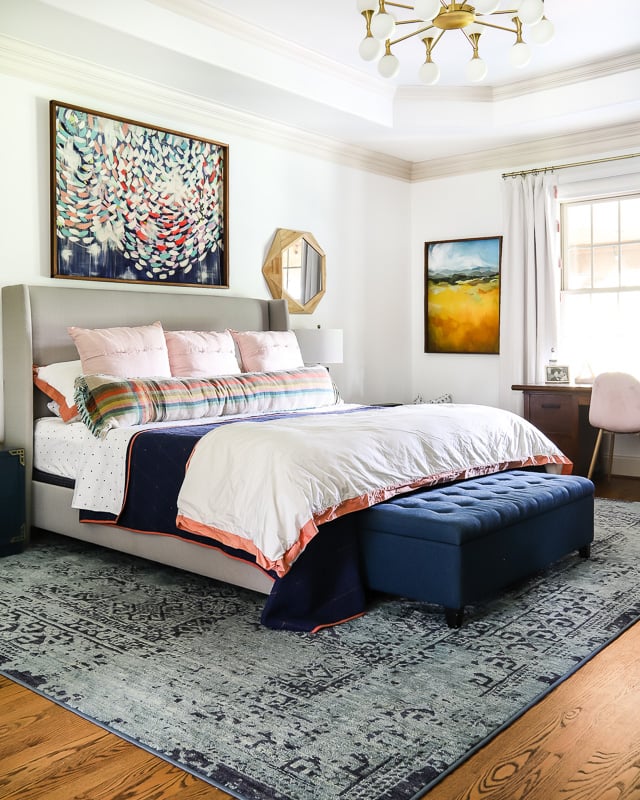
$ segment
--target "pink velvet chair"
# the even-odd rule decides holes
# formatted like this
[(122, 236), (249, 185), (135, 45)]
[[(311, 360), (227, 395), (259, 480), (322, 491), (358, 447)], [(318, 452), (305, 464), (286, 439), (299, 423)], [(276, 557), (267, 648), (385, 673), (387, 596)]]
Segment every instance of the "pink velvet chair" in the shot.
[(611, 433), (611, 441), (608, 460), (607, 478), (610, 474), (616, 433), (640, 433), (640, 381), (630, 374), (619, 372), (606, 372), (596, 376), (593, 384), (589, 414), (589, 421), (592, 426), (599, 429), (588, 473), (590, 479), (593, 473), (602, 438), (603, 432)]

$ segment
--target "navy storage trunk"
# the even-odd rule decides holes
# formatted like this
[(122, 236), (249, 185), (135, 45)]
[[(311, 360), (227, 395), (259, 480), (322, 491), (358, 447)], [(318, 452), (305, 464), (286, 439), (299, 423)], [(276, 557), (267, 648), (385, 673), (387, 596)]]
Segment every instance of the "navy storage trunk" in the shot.
[(0, 450), (0, 556), (5, 556), (21, 552), (24, 548), (26, 540), (26, 522), (24, 449), (11, 449), (9, 450)]

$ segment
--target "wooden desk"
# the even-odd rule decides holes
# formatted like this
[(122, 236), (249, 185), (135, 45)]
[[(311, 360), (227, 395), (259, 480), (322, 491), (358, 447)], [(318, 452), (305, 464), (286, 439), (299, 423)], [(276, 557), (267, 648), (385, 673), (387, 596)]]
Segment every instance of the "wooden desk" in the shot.
[(596, 437), (598, 431), (589, 424), (588, 417), (591, 392), (591, 385), (555, 384), (537, 384), (535, 385), (513, 385), (512, 390), (524, 392), (524, 417), (538, 428), (562, 450), (574, 463), (574, 474), (587, 475)]

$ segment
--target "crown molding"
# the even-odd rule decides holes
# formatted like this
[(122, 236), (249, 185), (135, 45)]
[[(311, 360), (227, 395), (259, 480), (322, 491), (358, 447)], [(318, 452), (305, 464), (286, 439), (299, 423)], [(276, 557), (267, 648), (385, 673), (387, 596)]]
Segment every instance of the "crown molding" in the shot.
[(151, 4), (223, 33), (237, 40), (242, 41), (285, 58), (351, 85), (355, 89), (361, 89), (388, 99), (394, 95), (394, 89), (385, 79), (373, 77), (362, 71), (340, 63), (328, 57), (293, 42), (221, 9), (217, 9), (202, 0), (146, 0)]
[(611, 58), (587, 63), (533, 78), (518, 80), (494, 86), (402, 86), (397, 89), (395, 97), (398, 102), (412, 101), (411, 102), (435, 101), (439, 103), (488, 103), (504, 101), (535, 93), (547, 91), (640, 69), (640, 51), (630, 51)]
[(510, 169), (522, 169), (524, 165), (553, 166), (553, 162), (565, 160), (575, 161), (581, 157), (595, 157), (600, 154), (607, 155), (620, 150), (637, 149), (638, 143), (638, 122), (609, 126), (534, 140), (492, 149), (426, 161), (414, 163), (411, 172), (411, 182), (420, 182), (440, 178), (491, 170), (506, 171)]
[(53, 94), (70, 93), (78, 104), (86, 104), (86, 97), (96, 98), (95, 104), (103, 107), (110, 102), (116, 109), (126, 103), (146, 112), (154, 119), (164, 116), (181, 120), (200, 129), (205, 125), (215, 130), (213, 137), (219, 140), (223, 131), (225, 135), (235, 134), (278, 147), (385, 176), (410, 181), (412, 162), (289, 126), (255, 115), (228, 108), (201, 96), (193, 95), (147, 80), (0, 34), (0, 71), (9, 75), (51, 86)]
[(493, 94), (493, 99), (497, 101), (510, 99), (527, 94), (551, 90), (635, 70), (640, 68), (640, 52), (633, 50), (611, 58), (586, 63), (532, 79), (515, 81), (494, 87)]
[[(236, 135), (349, 167), (409, 182), (417, 182), (481, 171), (519, 169), (527, 165), (588, 157), (638, 147), (638, 123), (605, 127), (509, 145), (502, 147), (413, 163), (403, 159), (289, 126), (255, 115), (228, 108), (201, 96), (193, 95), (147, 80), (0, 34), (0, 72), (51, 87), (51, 96), (71, 95), (68, 100), (83, 105), (92, 103), (106, 111), (120, 109), (126, 104), (148, 114), (150, 119), (168, 117), (200, 130), (205, 126), (212, 131), (211, 136), (219, 141), (229, 135)], [(636, 64), (640, 56), (623, 61), (627, 64)]]

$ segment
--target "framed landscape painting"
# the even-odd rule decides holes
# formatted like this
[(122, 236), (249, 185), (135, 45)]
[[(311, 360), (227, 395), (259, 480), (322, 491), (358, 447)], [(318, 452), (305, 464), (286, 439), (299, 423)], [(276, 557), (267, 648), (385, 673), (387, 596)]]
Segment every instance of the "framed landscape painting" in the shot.
[(228, 287), (227, 231), (228, 186), (228, 148), (225, 144), (78, 107), (50, 101), (51, 181), (51, 223), (52, 277), (59, 278), (215, 287)]
[(502, 236), (449, 240), (425, 243), (425, 353), (439, 353), (499, 354), (500, 313), (500, 276)]

